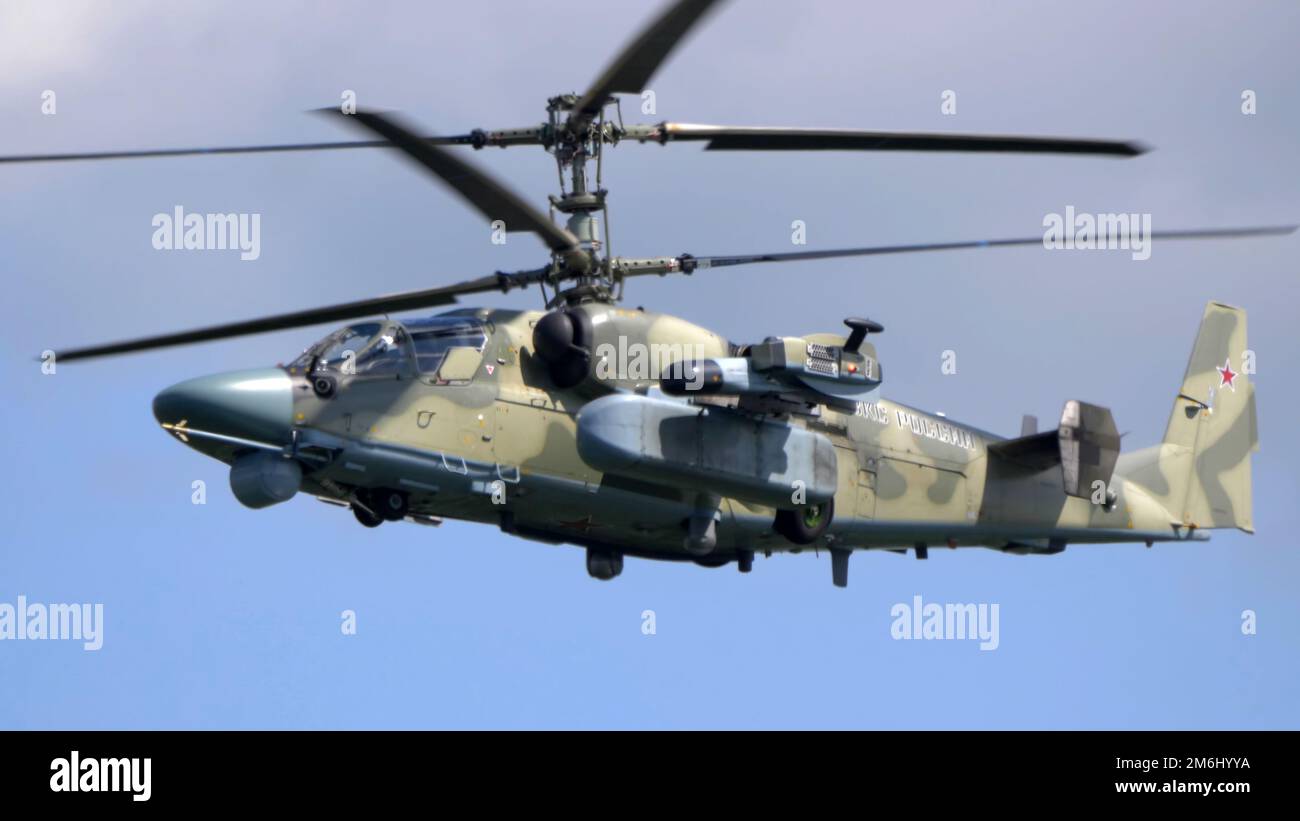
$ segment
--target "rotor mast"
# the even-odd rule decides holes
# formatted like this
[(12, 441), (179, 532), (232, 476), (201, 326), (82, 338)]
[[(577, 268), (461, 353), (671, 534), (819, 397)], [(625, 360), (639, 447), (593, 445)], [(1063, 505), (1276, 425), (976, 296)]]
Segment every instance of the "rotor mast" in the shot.
[[(588, 301), (615, 301), (614, 282), (610, 276), (607, 190), (602, 187), (602, 154), (604, 145), (614, 128), (606, 122), (605, 109), (618, 101), (612, 95), (603, 100), (596, 118), (574, 110), (580, 100), (577, 94), (563, 94), (549, 99), (547, 107), (550, 141), (547, 149), (555, 158), (560, 186), (559, 196), (549, 196), (552, 213), (558, 212), (567, 215), (565, 227), (578, 241), (582, 254), (579, 258), (556, 259), (556, 273), (567, 273), (577, 284), (557, 292), (552, 304)], [(594, 186), (589, 180), (588, 166), (595, 162)]]

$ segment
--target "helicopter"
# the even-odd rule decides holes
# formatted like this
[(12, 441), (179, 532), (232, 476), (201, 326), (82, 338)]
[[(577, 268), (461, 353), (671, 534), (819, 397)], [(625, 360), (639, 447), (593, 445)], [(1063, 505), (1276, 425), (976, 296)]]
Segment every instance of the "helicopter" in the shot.
[[(668, 5), (613, 59), (586, 92), (551, 96), (541, 124), (430, 137), (393, 114), (339, 107), (321, 111), (367, 133), (369, 140), (7, 156), (0, 163), (66, 161), (377, 148), (395, 150), (447, 186), (494, 225), (538, 237), (550, 255), (540, 266), (414, 291), (91, 347), (54, 350), (59, 363), (334, 322), (346, 322), (286, 365), (203, 376), (165, 388), (153, 401), (153, 415), (171, 437), (230, 466), (230, 488), (239, 503), (257, 510), (306, 494), (345, 509), (366, 529), (397, 521), (436, 526), (448, 518), (491, 525), (519, 538), (585, 548), (588, 575), (606, 581), (621, 574), (626, 556), (751, 571), (756, 554), (829, 552), (834, 586), (845, 587), (852, 551), (879, 548), (926, 559), (930, 547), (984, 547), (1013, 554), (1057, 554), (1070, 544), (1204, 540), (1217, 527), (1252, 532), (1251, 455), (1258, 447), (1254, 390), (1246, 371), (1246, 312), (1219, 302), (1208, 303), (1161, 443), (1125, 454), (1110, 410), (1081, 400), (1067, 400), (1057, 426), (1041, 431), (1032, 417), (1009, 439), (882, 397), (883, 369), (873, 340), (885, 329), (872, 319), (849, 316), (845, 332), (832, 331), (738, 343), (671, 314), (622, 307), (625, 286), (631, 277), (697, 274), (739, 265), (1043, 244), (1041, 237), (729, 255), (612, 256), (603, 153), (622, 144), (701, 142), (708, 151), (932, 151), (1071, 154), (1132, 158), (1148, 150), (1138, 143), (1095, 139), (623, 122), (618, 94), (637, 94), (687, 34), (719, 4), (716, 0), (678, 0)], [(553, 157), (561, 186), (542, 211), (456, 152), (537, 145)], [(391, 319), (392, 314), (452, 306), (459, 297), (536, 287), (542, 298), (541, 310), (460, 307), (430, 316)], [(1290, 234), (1297, 226), (1152, 231), (1150, 239), (1228, 239)]]

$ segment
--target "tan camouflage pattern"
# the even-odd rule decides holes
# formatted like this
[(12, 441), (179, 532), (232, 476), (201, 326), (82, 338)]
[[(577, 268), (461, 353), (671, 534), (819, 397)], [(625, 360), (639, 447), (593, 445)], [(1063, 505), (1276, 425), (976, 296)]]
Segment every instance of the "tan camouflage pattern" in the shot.
[(1120, 459), (1120, 466), (1145, 487), (1152, 499), (1170, 512), (1175, 523), (1190, 529), (1237, 528), (1253, 533), (1250, 453), (1259, 450), (1254, 387), (1249, 380), (1254, 358), (1247, 345), (1245, 310), (1212, 301), (1207, 305), (1183, 382), (1175, 399), (1162, 444)]
[[(836, 447), (839, 480), (834, 519), (820, 545), (841, 547), (982, 546), (1025, 552), (1056, 552), (1058, 543), (1175, 540), (1195, 529), (1230, 526), (1251, 530), (1249, 452), (1256, 447), (1253, 391), (1244, 374), (1236, 375), (1235, 390), (1220, 387), (1225, 359), (1238, 371), (1246, 346), (1244, 311), (1210, 303), (1163, 444), (1122, 458), (1112, 481), (1114, 504), (1064, 495), (1059, 466), (1035, 472), (1004, 463), (986, 450), (998, 437), (883, 398), (858, 403), (853, 413), (822, 407), (817, 417), (792, 416), (789, 421), (827, 436)], [(614, 389), (642, 390), (655, 384), (653, 376), (621, 373), (567, 390), (556, 389), (531, 349), (532, 331), (542, 311), (481, 310), (471, 313), (486, 323), (489, 336), (483, 351), (465, 350), (454, 356), (460, 382), (444, 384), (425, 376), (356, 377), (329, 400), (317, 399), (303, 381), (295, 401), (296, 424), (343, 436), (429, 451), (431, 458), (456, 457), (518, 471), (523, 481), (508, 488), (504, 506), (486, 498), (444, 498), (436, 494), (412, 494), (412, 508), (424, 513), (498, 524), (511, 532), (563, 542), (605, 546), (635, 554), (685, 559), (682, 524), (694, 501), (693, 493), (594, 471), (577, 456), (575, 416), (585, 403)], [(678, 318), (601, 304), (582, 307), (592, 315), (595, 344), (669, 346), (693, 358), (730, 356), (726, 339)], [(800, 550), (772, 531), (773, 509), (730, 498), (721, 502), (717, 552)], [(819, 333), (802, 339), (842, 345), (843, 336)], [(365, 481), (341, 468), (331, 476), (341, 484)], [(312, 492), (337, 496), (317, 482)]]

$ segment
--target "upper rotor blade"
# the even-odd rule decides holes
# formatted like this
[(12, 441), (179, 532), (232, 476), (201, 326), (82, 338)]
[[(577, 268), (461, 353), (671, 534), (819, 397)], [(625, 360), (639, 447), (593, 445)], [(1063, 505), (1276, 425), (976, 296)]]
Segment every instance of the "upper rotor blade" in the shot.
[[(866, 247), (859, 248), (728, 256), (682, 256), (684, 270), (689, 264), (696, 268), (723, 267), (756, 263), (808, 260), (978, 248), (1044, 245), (1044, 239), (1042, 235), (1030, 238), (1003, 239)], [(1297, 225), (1282, 226), (1155, 231), (1148, 235), (1147, 240), (1238, 238), (1291, 234), (1296, 231)]]
[(354, 121), (376, 133), (435, 174), (490, 220), (503, 220), (508, 230), (520, 230), (535, 233), (554, 251), (562, 253), (576, 250), (579, 242), (574, 235), (553, 223), (546, 214), (539, 212), (485, 172), (441, 149), (434, 146), (401, 124), (392, 116), (363, 111), (348, 115), (335, 108), (321, 110), (335, 114), (349, 121)]
[(311, 325), (379, 314), (439, 306), (454, 303), (457, 295), (508, 289), (532, 281), (526, 278), (539, 272), (526, 272), (520, 275), (498, 274), (443, 287), (401, 293), (186, 331), (64, 351), (55, 350), (56, 361), (64, 362), (214, 340)]
[(1144, 153), (1148, 149), (1139, 143), (1090, 139), (989, 135), (940, 134), (772, 127), (738, 127), (675, 123), (665, 123), (659, 126), (662, 141), (707, 141), (706, 150), (838, 150), (992, 152), (1079, 154), (1095, 154), (1129, 157)]
[(571, 131), (578, 131), (598, 115), (612, 93), (639, 93), (643, 91), (650, 78), (688, 31), (716, 4), (718, 0), (677, 0), (621, 51), (578, 102), (569, 121)]
[[(167, 157), (180, 156), (293, 152), (366, 148), (390, 148), (394, 145), (386, 140), (370, 140), (245, 146), (223, 147), (206, 147), (95, 152), (15, 155), (0, 156), (0, 163), (17, 163)], [(441, 137), (419, 137), (430, 144), (447, 145), (474, 144), (473, 134)]]

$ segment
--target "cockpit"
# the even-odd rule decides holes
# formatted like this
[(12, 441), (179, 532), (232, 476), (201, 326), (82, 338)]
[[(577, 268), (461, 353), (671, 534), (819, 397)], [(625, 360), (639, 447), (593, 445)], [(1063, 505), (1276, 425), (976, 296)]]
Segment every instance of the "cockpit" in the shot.
[(309, 376), (328, 374), (367, 377), (416, 375), (444, 384), (468, 382), (472, 379), (481, 362), (488, 335), (486, 326), (476, 318), (467, 316), (437, 316), (401, 322), (391, 321), (371, 321), (354, 324), (334, 332), (306, 350), (288, 366), (289, 374)]

